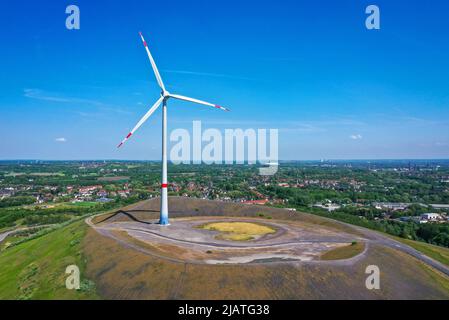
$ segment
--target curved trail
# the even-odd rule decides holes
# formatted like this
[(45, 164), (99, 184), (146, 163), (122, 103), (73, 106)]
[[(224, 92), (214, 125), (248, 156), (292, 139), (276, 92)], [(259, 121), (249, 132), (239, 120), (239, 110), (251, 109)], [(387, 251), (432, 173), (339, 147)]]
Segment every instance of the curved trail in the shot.
[(7, 231), (5, 232), (0, 234), (0, 242), (1, 242), (11, 234), (15, 232), (20, 231), (21, 230), (16, 229), (14, 230)]
[[(342, 260), (326, 261), (322, 260), (302, 261), (288, 261), (289, 263), (302, 264), (306, 263), (313, 264), (327, 264), (344, 265), (351, 264), (359, 260), (365, 256), (371, 244), (381, 245), (387, 247), (397, 250), (412, 256), (418, 260), (441, 272), (449, 277), (449, 267), (429, 257), (407, 245), (390, 238), (378, 232), (327, 218), (323, 218), (350, 227), (360, 232), (366, 237), (364, 240), (365, 244), (365, 248), (363, 252), (356, 256), (348, 259)], [(115, 236), (111, 231), (117, 230), (128, 231), (126, 230), (137, 232), (151, 234), (151, 236), (165, 239), (170, 241), (215, 248), (219, 247), (227, 249), (242, 249), (242, 246), (227, 244), (220, 244), (208, 242), (190, 241), (171, 237), (146, 229), (131, 227), (127, 228), (122, 226), (118, 228), (97, 226), (92, 221), (93, 216), (84, 220), (88, 225), (101, 234), (111, 238), (126, 246), (144, 253), (160, 258), (179, 263), (186, 263), (186, 261), (161, 255), (155, 253), (123, 240)], [(338, 238), (329, 238), (324, 240), (305, 240), (297, 239), (280, 243), (272, 244), (264, 244), (245, 246), (244, 249), (255, 249), (280, 247), (302, 243), (335, 242), (341, 243), (343, 241)], [(263, 262), (264, 264), (269, 263), (269, 264), (286, 263), (287, 261), (277, 262)], [(246, 264), (258, 264), (262, 262), (255, 261)], [(188, 263), (197, 263), (188, 261)]]
[[(266, 248), (279, 247), (298, 244), (317, 243), (324, 242), (320, 240), (310, 241), (302, 241), (300, 240), (268, 245), (241, 246), (237, 246), (230, 244), (219, 244), (207, 242), (196, 242), (178, 239), (170, 237), (146, 230), (142, 230), (137, 228), (109, 227), (97, 226), (91, 221), (94, 216), (85, 219), (86, 223), (95, 230), (102, 235), (111, 238), (124, 246), (154, 257), (167, 260), (175, 263), (199, 265), (206, 264), (205, 262), (195, 261), (194, 260), (188, 261), (166, 256), (166, 255), (159, 254), (130, 242), (116, 236), (112, 231), (134, 231), (151, 234), (151, 236), (169, 240), (169, 241), (202, 246), (211, 248), (234, 249), (244, 249), (246, 250)], [(257, 260), (243, 263), (229, 263), (232, 264), (257, 265), (262, 264), (266, 265), (268, 264), (272, 265), (288, 263), (293, 264), (301, 264), (306, 263), (313, 264), (317, 263), (324, 264), (345, 265), (352, 264), (364, 257), (370, 244), (366, 243), (364, 250), (359, 254), (351, 258), (331, 261), (321, 260), (287, 260), (269, 261), (261, 262)], [(336, 240), (326, 240), (325, 242), (330, 242), (340, 243), (343, 241), (335, 239)]]
[(395, 240), (374, 231), (366, 229), (359, 227), (354, 227), (357, 229), (368, 234), (374, 238), (373, 240), (369, 240), (373, 243), (379, 244), (387, 247), (392, 248), (410, 255), (422, 262), (445, 274), (445, 275), (449, 276), (449, 267), (429, 257), (417, 250), (407, 245)]
[(449, 267), (429, 257), (417, 250), (407, 245), (393, 239), (379, 232), (364, 228), (328, 218), (320, 217), (327, 220), (338, 223), (342, 225), (350, 227), (364, 234), (368, 238), (368, 242), (370, 243), (382, 245), (402, 252), (410, 255), (422, 262), (445, 274), (447, 276), (449, 276)]
[(9, 230), (2, 233), (0, 233), (0, 243), (4, 240), (9, 236), (21, 231), (32, 230), (38, 228), (43, 228), (52, 226), (52, 224), (45, 224), (47, 225), (42, 225), (26, 227), (20, 227), (16, 229)]

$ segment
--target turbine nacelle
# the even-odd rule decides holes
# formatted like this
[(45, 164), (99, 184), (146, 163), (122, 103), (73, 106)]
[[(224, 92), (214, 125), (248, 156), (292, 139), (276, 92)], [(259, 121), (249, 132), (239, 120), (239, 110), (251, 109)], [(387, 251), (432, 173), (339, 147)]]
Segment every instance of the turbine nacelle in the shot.
[(161, 96), (166, 100), (168, 100), (169, 96), (170, 98), (170, 93), (167, 91), (165, 90), (161, 92)]

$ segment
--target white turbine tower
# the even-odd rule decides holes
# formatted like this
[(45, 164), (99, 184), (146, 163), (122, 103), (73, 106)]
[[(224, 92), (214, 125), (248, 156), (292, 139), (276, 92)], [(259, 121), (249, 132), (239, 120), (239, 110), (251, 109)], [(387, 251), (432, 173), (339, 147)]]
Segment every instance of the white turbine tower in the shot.
[(187, 101), (212, 107), (226, 111), (230, 110), (221, 106), (184, 96), (170, 93), (166, 90), (163, 82), (147, 44), (141, 32), (139, 34), (147, 53), (158, 84), (161, 89), (161, 96), (148, 111), (139, 121), (136, 125), (122, 141), (118, 146), (119, 149), (135, 132), (156, 110), (161, 104), (163, 105), (162, 116), (162, 177), (161, 190), (160, 223), (162, 225), (169, 225), (168, 214), (168, 208), (167, 189), (168, 185), (167, 178), (167, 101), (171, 98)]

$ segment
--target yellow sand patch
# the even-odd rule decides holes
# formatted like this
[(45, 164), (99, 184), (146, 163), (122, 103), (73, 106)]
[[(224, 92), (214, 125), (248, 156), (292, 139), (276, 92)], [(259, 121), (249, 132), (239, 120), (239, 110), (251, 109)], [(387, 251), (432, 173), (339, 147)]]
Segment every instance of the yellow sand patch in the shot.
[(258, 237), (268, 234), (274, 233), (277, 231), (267, 226), (254, 223), (244, 222), (218, 222), (214, 223), (211, 223), (200, 226), (200, 228), (207, 230), (218, 231), (222, 233), (215, 238), (220, 239), (236, 241), (245, 241), (252, 240)]

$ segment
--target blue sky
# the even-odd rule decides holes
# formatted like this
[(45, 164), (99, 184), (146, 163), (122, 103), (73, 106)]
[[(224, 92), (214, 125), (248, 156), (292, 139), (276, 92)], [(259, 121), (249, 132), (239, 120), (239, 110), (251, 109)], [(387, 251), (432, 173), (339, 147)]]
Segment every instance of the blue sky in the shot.
[[(132, 1), (18, 1), (5, 3), (0, 13), (0, 136), (0, 159), (160, 159), (160, 111), (155, 113), (122, 150), (116, 150), (116, 145), (158, 97), (159, 91), (137, 32), (144, 33), (168, 90), (223, 105), (233, 110), (229, 113), (181, 102), (170, 102), (168, 113), (169, 130), (192, 127), (192, 120), (201, 120), (204, 128), (279, 128), (279, 155), (281, 159), (373, 159), (396, 158), (449, 158), (449, 3), (445, 1), (356, 1), (352, 0), (326, 1)], [(365, 25), (365, 7), (376, 3), (381, 9), (381, 30), (366, 30)], [(81, 30), (65, 29), (65, 7), (70, 4), (78, 5), (81, 12)]]

